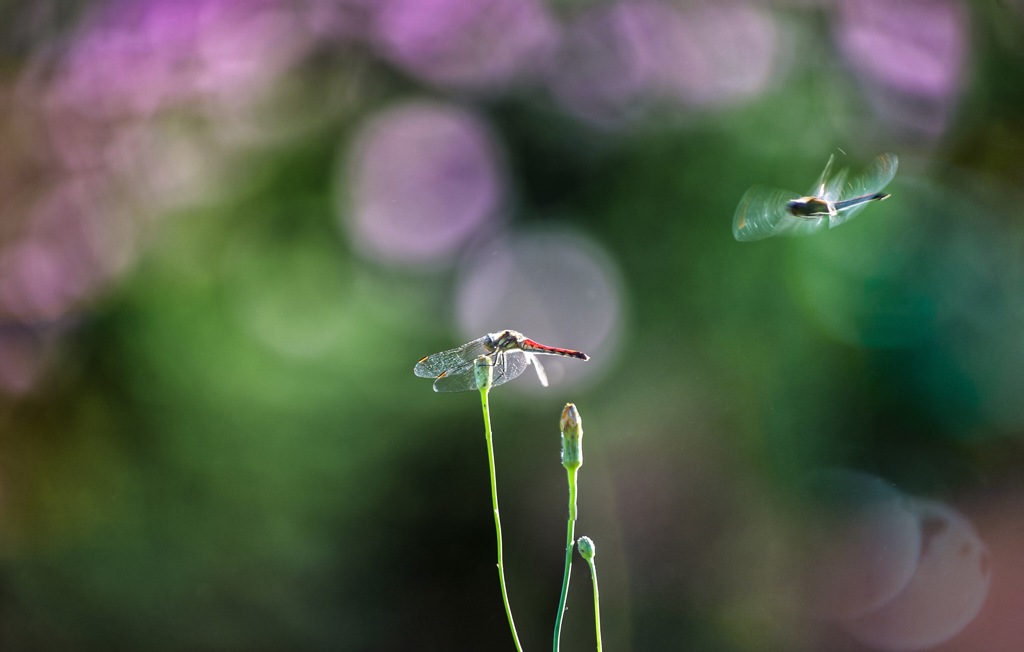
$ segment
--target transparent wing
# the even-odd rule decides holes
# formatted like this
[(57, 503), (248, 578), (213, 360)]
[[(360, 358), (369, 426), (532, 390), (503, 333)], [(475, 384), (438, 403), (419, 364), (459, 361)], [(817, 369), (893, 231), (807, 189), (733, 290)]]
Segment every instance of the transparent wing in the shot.
[(870, 165), (861, 173), (850, 178), (842, 192), (842, 199), (858, 197), (877, 193), (884, 189), (892, 180), (897, 172), (898, 164), (898, 157), (891, 153), (883, 153), (874, 159)]
[(835, 172), (833, 176), (824, 182), (825, 183), (822, 194), (817, 197), (833, 202), (840, 199), (843, 194), (848, 171), (846, 168), (841, 168)]
[[(503, 353), (499, 352), (491, 356), (491, 360), (494, 365), (492, 387), (498, 386), (508, 382), (522, 374), (529, 362), (525, 353), (519, 350), (512, 350)], [(475, 356), (472, 361), (463, 364), (449, 371), (438, 376), (433, 386), (435, 392), (451, 392), (477, 390), (475, 374)]]
[(495, 364), (494, 374), (492, 386), (498, 386), (506, 383), (516, 378), (523, 373), (530, 362), (530, 357), (524, 352), (518, 349), (514, 349), (498, 354)]
[(898, 165), (898, 159), (896, 155), (889, 153), (883, 153), (874, 159), (870, 165), (860, 173), (851, 177), (841, 189), (839, 198), (846, 201), (863, 198), (861, 202), (851, 203), (848, 207), (841, 209), (839, 213), (831, 218), (830, 228), (833, 228), (851, 219), (870, 203), (878, 198), (871, 197), (884, 189), (895, 176)]
[(821, 171), (821, 174), (818, 179), (807, 193), (808, 197), (825, 197), (825, 189), (828, 184), (829, 174), (832, 170), (832, 164), (836, 159), (835, 153), (834, 155), (828, 157), (828, 163), (825, 164), (825, 169)]
[(455, 348), (427, 356), (420, 360), (414, 367), (415, 376), (429, 378), (436, 378), (445, 372), (459, 369), (468, 364), (472, 376), (472, 363), (480, 355), (485, 355), (489, 353), (484, 346), (485, 336)]
[(527, 352), (525, 355), (529, 363), (533, 365), (538, 376), (540, 382), (543, 387), (548, 387), (549, 384), (546, 373), (538, 356), (533, 353)]
[(826, 222), (826, 218), (797, 218), (787, 210), (786, 203), (799, 197), (797, 193), (761, 186), (754, 186), (745, 193), (736, 210), (733, 223), (733, 234), (737, 241), (753, 241), (775, 236), (799, 236), (811, 234), (821, 229)]
[(824, 169), (815, 184), (807, 195), (817, 198), (834, 202), (839, 199), (843, 189), (845, 180), (848, 172), (846, 168), (839, 169), (833, 173), (833, 166), (835, 159), (835, 155), (831, 155)]
[(477, 389), (474, 367), (474, 363), (469, 363), (440, 374), (432, 385), (435, 392), (450, 392), (474, 390)]

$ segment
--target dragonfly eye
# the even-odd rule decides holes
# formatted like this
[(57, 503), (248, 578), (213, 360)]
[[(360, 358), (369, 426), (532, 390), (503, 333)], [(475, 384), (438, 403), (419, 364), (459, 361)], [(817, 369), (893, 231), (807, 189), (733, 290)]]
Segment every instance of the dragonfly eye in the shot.
[(808, 207), (806, 202), (799, 200), (791, 200), (786, 203), (786, 207), (789, 213), (795, 216), (804, 216), (808, 215)]

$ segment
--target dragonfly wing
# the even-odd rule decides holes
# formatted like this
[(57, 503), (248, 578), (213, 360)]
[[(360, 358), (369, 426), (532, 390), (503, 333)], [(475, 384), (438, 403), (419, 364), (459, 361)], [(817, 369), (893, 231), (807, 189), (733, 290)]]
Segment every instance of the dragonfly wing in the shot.
[(518, 349), (513, 349), (500, 354), (496, 357), (493, 378), (492, 387), (504, 384), (516, 378), (523, 373), (530, 361), (526, 353)]
[(477, 389), (475, 373), (475, 362), (462, 365), (462, 366), (448, 371), (438, 376), (433, 385), (434, 392), (450, 392), (465, 391)]
[[(898, 166), (898, 159), (896, 155), (889, 153), (884, 153), (879, 156), (862, 172), (851, 177), (845, 184), (841, 190), (841, 199), (847, 200), (875, 195), (885, 188), (895, 176)], [(831, 221), (829, 228), (833, 228), (851, 219), (875, 199), (865, 199), (865, 201), (854, 204), (840, 211)]]
[(882, 190), (891, 182), (895, 175), (898, 167), (898, 159), (895, 154), (883, 153), (874, 159), (870, 165), (862, 172), (850, 178), (842, 192), (842, 199), (846, 199), (875, 194)]
[(445, 372), (460, 368), (467, 364), (471, 365), (478, 355), (485, 355), (489, 353), (484, 346), (485, 336), (459, 347), (430, 355), (420, 360), (414, 367), (414, 372), (416, 376), (428, 378), (436, 378)]
[(734, 237), (739, 241), (753, 241), (775, 236), (798, 236), (807, 235), (821, 229), (826, 220), (820, 217), (812, 218), (799, 218), (792, 215), (786, 207), (787, 202), (800, 197), (796, 193), (760, 186), (754, 186), (745, 193), (734, 215), (733, 230)]
[(844, 192), (844, 188), (848, 172), (848, 168), (841, 168), (831, 178), (826, 181), (823, 189), (823, 193), (819, 197), (828, 201), (834, 202), (840, 199)]
[(831, 155), (824, 169), (815, 184), (808, 193), (809, 196), (824, 198), (830, 176), (831, 170), (834, 160), (834, 155)]
[(538, 356), (533, 353), (527, 352), (526, 355), (529, 363), (533, 365), (538, 376), (539, 381), (543, 387), (548, 387), (548, 381), (546, 373)]
[[(530, 361), (525, 352), (516, 349), (492, 355), (490, 359), (494, 367), (493, 372), (492, 387), (502, 385), (514, 379), (523, 373)], [(435, 392), (453, 392), (473, 390), (478, 389), (476, 381), (474, 360), (443, 372), (436, 379), (433, 386)]]

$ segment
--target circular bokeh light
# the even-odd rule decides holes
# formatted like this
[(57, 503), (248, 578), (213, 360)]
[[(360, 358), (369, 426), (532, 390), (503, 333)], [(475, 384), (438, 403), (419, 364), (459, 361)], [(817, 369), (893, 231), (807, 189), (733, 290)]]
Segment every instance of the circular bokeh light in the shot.
[(477, 116), (461, 108), (447, 104), (419, 101), (396, 106), (374, 116), (361, 130), (347, 155), (343, 184), (348, 194), (339, 204), (339, 210), (355, 247), (363, 254), (382, 262), (419, 264), (435, 262), (449, 257), (487, 221), (496, 217), (504, 192), (504, 181), (497, 150), (486, 127)]
[[(526, 336), (548, 345), (576, 349), (588, 353), (593, 360), (585, 363), (545, 356), (542, 362), (552, 385), (591, 374), (607, 364), (614, 354), (622, 326), (623, 302), (619, 273), (608, 254), (596, 243), (581, 233), (566, 227), (545, 227), (504, 235), (476, 247), (460, 271), (456, 310), (460, 330), (468, 339), (507, 328), (523, 332)], [(521, 383), (516, 386), (540, 388), (540, 383)]]
[(913, 577), (901, 593), (881, 608), (863, 617), (843, 622), (843, 627), (858, 639), (874, 647), (885, 650), (918, 650), (935, 646), (955, 636), (977, 615), (987, 595), (991, 576), (988, 550), (966, 518), (950, 507), (934, 501), (916, 500), (907, 504), (917, 519), (921, 534), (921, 555)]
[(909, 583), (917, 563), (921, 541), (917, 518), (905, 508), (903, 494), (879, 478), (853, 471), (830, 470), (817, 472), (808, 483), (817, 509), (807, 525), (807, 551), (803, 584), (808, 607), (816, 616), (827, 619), (849, 619), (871, 612), (895, 597)]
[(387, 57), (421, 79), (441, 85), (493, 88), (507, 84), (531, 72), (557, 40), (557, 25), (539, 0), (390, 0), (382, 4), (375, 22), (375, 36), (380, 48)]

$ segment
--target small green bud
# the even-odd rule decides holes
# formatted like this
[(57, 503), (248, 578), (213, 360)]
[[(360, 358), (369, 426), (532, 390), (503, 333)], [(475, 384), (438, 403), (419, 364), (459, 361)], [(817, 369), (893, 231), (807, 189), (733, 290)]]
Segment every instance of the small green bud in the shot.
[(577, 547), (580, 554), (585, 560), (592, 560), (596, 554), (596, 548), (594, 543), (588, 536), (581, 536), (577, 542)]
[(563, 410), (559, 424), (562, 436), (562, 463), (568, 470), (577, 469), (583, 464), (582, 437), (583, 435), (581, 418), (577, 409), (574, 404), (568, 403)]
[(474, 365), (474, 372), (477, 388), (482, 391), (487, 391), (491, 388), (493, 380), (493, 365), (489, 357), (485, 355), (481, 355), (476, 358)]

